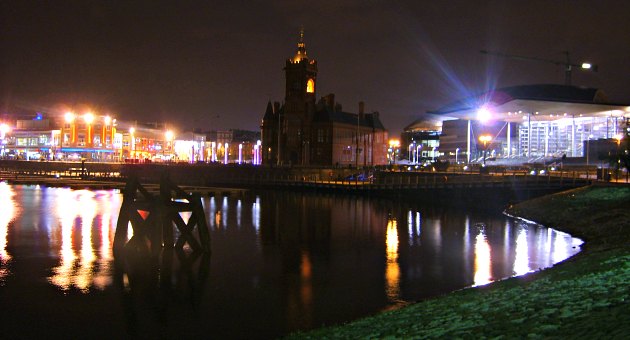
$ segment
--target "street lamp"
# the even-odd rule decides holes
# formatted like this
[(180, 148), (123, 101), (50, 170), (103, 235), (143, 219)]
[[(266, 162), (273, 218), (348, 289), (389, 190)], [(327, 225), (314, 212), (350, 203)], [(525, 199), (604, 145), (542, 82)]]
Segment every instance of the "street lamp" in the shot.
[(396, 153), (398, 148), (400, 147), (400, 142), (401, 141), (392, 139), (393, 140), (389, 140), (389, 150), (391, 154), (391, 158), (390, 160), (394, 165), (395, 163)]
[(135, 129), (136, 128), (132, 127), (129, 129), (130, 137), (130, 156), (131, 158), (135, 158), (135, 139), (134, 132), (135, 134)]
[(169, 155), (168, 159), (170, 160), (170, 157), (172, 153), (172, 142), (174, 138), (174, 134), (172, 130), (167, 130), (165, 133), (166, 146), (165, 151), (168, 151)]
[(92, 128), (91, 124), (92, 124), (94, 120), (94, 115), (90, 112), (88, 112), (83, 115), (83, 118), (87, 126), (87, 139), (85, 143), (85, 147), (89, 147), (93, 145)]
[(455, 153), (455, 159), (457, 165), (458, 163), (458, 154), (460, 150), (460, 148), (456, 148)]
[(616, 140), (617, 147), (616, 156), (617, 159), (615, 173), (616, 171), (616, 180), (618, 180), (619, 174), (620, 165), (621, 159), (620, 148), (620, 144), (623, 137), (624, 136), (620, 134), (616, 134), (616, 135), (612, 137)]
[(486, 160), (486, 152), (488, 143), (492, 140), (492, 137), (489, 135), (483, 135), (479, 136), (479, 141), (483, 143), (484, 146), (483, 151), (483, 165), (485, 168)]

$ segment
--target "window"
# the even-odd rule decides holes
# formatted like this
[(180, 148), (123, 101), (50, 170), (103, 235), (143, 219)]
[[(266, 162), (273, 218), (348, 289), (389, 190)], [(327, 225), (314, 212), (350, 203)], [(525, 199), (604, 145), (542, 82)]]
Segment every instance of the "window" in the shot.
[(308, 79), (306, 89), (307, 89), (306, 92), (309, 93), (314, 93), (315, 89), (315, 84), (313, 79), (311, 78), (312, 79)]

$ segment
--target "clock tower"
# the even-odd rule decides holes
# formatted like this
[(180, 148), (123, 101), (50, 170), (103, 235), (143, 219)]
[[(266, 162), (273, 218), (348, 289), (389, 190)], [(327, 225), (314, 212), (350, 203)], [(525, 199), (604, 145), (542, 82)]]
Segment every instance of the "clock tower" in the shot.
[(280, 159), (284, 162), (295, 164), (308, 165), (310, 157), (310, 139), (311, 123), (315, 109), (317, 74), (317, 64), (316, 60), (308, 58), (304, 41), (304, 30), (301, 30), (297, 47), (297, 51), (295, 55), (287, 60), (284, 68), (286, 81), (285, 102), (283, 116), (281, 120), (281, 134), (284, 138)]

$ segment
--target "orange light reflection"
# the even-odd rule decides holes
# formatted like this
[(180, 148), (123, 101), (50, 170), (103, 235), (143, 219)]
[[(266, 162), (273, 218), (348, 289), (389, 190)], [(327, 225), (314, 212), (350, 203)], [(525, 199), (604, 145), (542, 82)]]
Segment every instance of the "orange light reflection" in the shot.
[[(64, 290), (68, 290), (74, 287), (83, 292), (88, 292), (93, 285), (102, 290), (111, 280), (105, 271), (109, 268), (109, 263), (112, 257), (111, 252), (111, 216), (109, 212), (112, 208), (110, 204), (106, 204), (101, 208), (107, 211), (104, 215), (100, 233), (101, 243), (100, 255), (103, 256), (97, 261), (97, 255), (94, 247), (93, 236), (93, 230), (99, 211), (95, 192), (84, 190), (73, 191), (68, 189), (60, 192), (56, 209), (60, 218), (61, 234), (61, 244), (59, 250), (60, 264), (53, 269), (53, 274), (48, 281)], [(73, 244), (73, 232), (80, 232), (81, 240), (77, 250)], [(97, 263), (99, 270), (97, 274), (96, 269)]]
[(385, 292), (387, 297), (390, 302), (400, 302), (400, 268), (398, 262), (398, 253), (399, 243), (397, 225), (397, 221), (394, 219), (390, 219), (387, 224), (386, 235), (386, 262), (385, 275), (386, 283)]

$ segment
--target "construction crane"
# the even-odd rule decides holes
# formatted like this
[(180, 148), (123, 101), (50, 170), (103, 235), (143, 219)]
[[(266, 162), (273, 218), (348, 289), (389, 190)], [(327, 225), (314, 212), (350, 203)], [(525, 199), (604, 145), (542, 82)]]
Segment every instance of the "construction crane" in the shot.
[(575, 64), (570, 61), (569, 51), (562, 52), (566, 55), (566, 60), (564, 61), (544, 59), (542, 58), (515, 55), (489, 51), (485, 50), (481, 50), (480, 53), (490, 55), (508, 58), (526, 60), (538, 61), (542, 62), (551, 63), (555, 65), (563, 66), (565, 70), (565, 85), (571, 85), (571, 73), (574, 67), (580, 69), (586, 70), (590, 70), (597, 73), (597, 66), (589, 63), (585, 62), (581, 64)]

